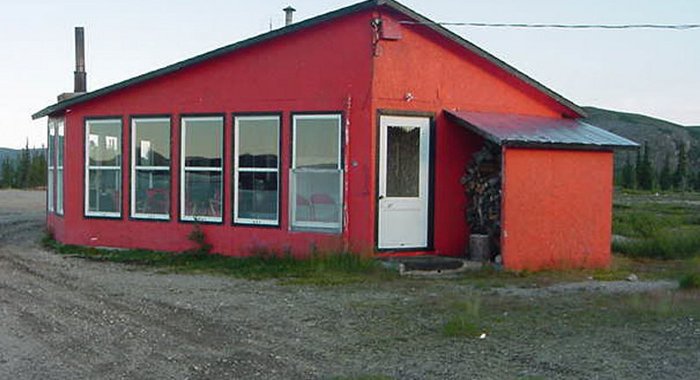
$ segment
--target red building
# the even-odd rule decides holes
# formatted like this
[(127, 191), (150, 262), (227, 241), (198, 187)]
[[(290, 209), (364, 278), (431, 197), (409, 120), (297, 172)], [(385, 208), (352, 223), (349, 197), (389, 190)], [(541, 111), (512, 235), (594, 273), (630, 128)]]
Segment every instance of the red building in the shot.
[(400, 4), (389, 0), (370, 0), (278, 29), (192, 58), (95, 91), (62, 96), (62, 100), (34, 114), (34, 118), (49, 116), (49, 186), (47, 223), (58, 241), (69, 244), (177, 251), (192, 248), (187, 236), (198, 222), (217, 253), (242, 256), (265, 250), (303, 255), (315, 250), (347, 250), (358, 253), (464, 255), (470, 230), (464, 217), (467, 201), (460, 179), (473, 154), (488, 141), (500, 145), (502, 184), (501, 247), (505, 266), (512, 269), (536, 269), (554, 267), (601, 267), (610, 261), (613, 148), (635, 144), (582, 122), (585, 113), (579, 107), (476, 46)]

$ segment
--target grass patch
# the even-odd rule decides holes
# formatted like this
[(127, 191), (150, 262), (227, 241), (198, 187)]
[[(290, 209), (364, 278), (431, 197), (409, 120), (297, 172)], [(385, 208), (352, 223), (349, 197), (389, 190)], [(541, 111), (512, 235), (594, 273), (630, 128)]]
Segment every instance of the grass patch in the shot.
[(361, 376), (349, 377), (338, 377), (332, 378), (335, 380), (391, 380), (395, 379), (389, 376), (381, 375), (359, 375)]
[(681, 228), (661, 230), (654, 233), (649, 237), (613, 242), (613, 251), (635, 257), (640, 257), (666, 259), (685, 259), (700, 256), (700, 227), (694, 226), (685, 226)]
[(679, 288), (684, 290), (693, 289), (700, 289), (700, 272), (695, 273), (690, 273), (685, 275), (680, 278), (679, 283)]
[(481, 300), (477, 295), (473, 298), (467, 301), (461, 302), (454, 305), (454, 314), (443, 326), (443, 335), (447, 337), (466, 337), (475, 338), (485, 331), (481, 317)]
[(75, 256), (87, 259), (145, 266), (176, 273), (189, 273), (223, 275), (254, 280), (279, 279), (286, 284), (331, 285), (394, 279), (397, 275), (386, 270), (376, 261), (370, 258), (348, 253), (315, 254), (305, 259), (298, 259), (288, 255), (279, 255), (263, 252), (251, 257), (239, 258), (213, 254), (204, 254), (198, 251), (178, 253), (141, 250), (112, 250), (60, 244), (48, 236), (43, 242), (45, 246), (60, 254)]
[(613, 233), (628, 238), (615, 239), (612, 246), (613, 251), (633, 257), (665, 259), (686, 259), (700, 256), (700, 194), (691, 193), (634, 194), (626, 192), (616, 194), (613, 218)]

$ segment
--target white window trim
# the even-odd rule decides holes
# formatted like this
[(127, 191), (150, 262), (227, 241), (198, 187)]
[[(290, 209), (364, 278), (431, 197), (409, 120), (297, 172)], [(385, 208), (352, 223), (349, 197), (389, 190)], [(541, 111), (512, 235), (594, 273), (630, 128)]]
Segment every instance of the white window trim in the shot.
[[(255, 225), (274, 226), (278, 226), (280, 217), (280, 176), (279, 171), (280, 163), (281, 119), (279, 115), (257, 115), (255, 116), (236, 116), (234, 119), (234, 149), (233, 153), (234, 159), (234, 168), (233, 189), (234, 193), (233, 216), (234, 223), (239, 224)], [(239, 120), (262, 121), (273, 120), (277, 122), (277, 140), (276, 144), (277, 152), (277, 167), (273, 168), (247, 168), (239, 166), (239, 151), (240, 145)], [(274, 220), (262, 219), (240, 218), (238, 215), (240, 196), (238, 187), (239, 183), (239, 172), (247, 173), (277, 173), (277, 196), (275, 197), (276, 207), (276, 215)]]
[(56, 134), (55, 119), (49, 118), (48, 122), (47, 155), (47, 211), (52, 213), (55, 209), (55, 174), (56, 164), (55, 160), (56, 156), (55, 147)]
[[(223, 116), (189, 116), (181, 118), (180, 151), (180, 221), (186, 221), (201, 222), (222, 223), (224, 210), (223, 203), (224, 195), (223, 193), (224, 179), (222, 174), (220, 188), (221, 204), (220, 217), (206, 216), (201, 216), (185, 215), (185, 185), (187, 172), (219, 172), (223, 174), (224, 156), (223, 148), (225, 145), (223, 140), (224, 136), (224, 132), (225, 120)], [(220, 121), (222, 125), (221, 132), (222, 140), (221, 167), (185, 167), (186, 159), (185, 153), (186, 147), (186, 130), (187, 122), (192, 120), (203, 121)]]
[[(343, 147), (342, 143), (343, 135), (342, 115), (338, 113), (330, 113), (328, 114), (299, 114), (293, 115), (292, 130), (292, 166), (290, 170), (290, 179), (289, 204), (290, 216), (289, 229), (314, 230), (323, 230), (342, 231), (343, 226), (344, 200), (344, 175), (342, 155), (343, 153)], [(316, 173), (339, 173), (339, 204), (340, 221), (336, 223), (322, 222), (314, 222), (296, 221), (296, 200), (292, 199), (296, 192), (295, 173), (299, 172)], [(296, 165), (296, 160), (297, 120), (329, 119), (331, 118), (336, 119), (338, 128), (338, 150), (337, 165), (336, 169), (303, 168), (299, 170)]]
[[(59, 137), (65, 137), (65, 124), (64, 119), (59, 119), (57, 123), (57, 132), (54, 140), (55, 142), (54, 150), (55, 154), (55, 158), (56, 179), (54, 187), (55, 199), (56, 215), (64, 215), (64, 201), (65, 197), (64, 188), (65, 181), (64, 180), (64, 171), (65, 151), (65, 138), (62, 141)], [(61, 149), (64, 152), (59, 162), (59, 153)], [(58, 147), (62, 143), (64, 147)], [(59, 184), (59, 177), (60, 179), (60, 187)]]
[[(168, 133), (169, 137), (168, 141), (170, 141), (171, 129), (171, 119), (166, 117), (160, 118), (155, 118), (149, 117), (147, 118), (133, 118), (131, 122), (131, 149), (130, 192), (130, 214), (132, 218), (139, 219), (166, 220), (170, 220), (170, 201), (169, 203), (168, 212), (164, 214), (146, 213), (136, 213), (136, 173), (138, 170), (157, 171), (167, 171), (170, 173), (170, 166), (136, 166), (136, 135), (135, 131), (137, 122), (142, 123), (155, 123), (168, 122)], [(172, 181), (172, 174), (169, 181), (168, 192), (170, 192)]]
[[(85, 184), (84, 191), (84, 204), (85, 216), (92, 217), (121, 218), (121, 204), (123, 195), (122, 192), (123, 187), (121, 182), (121, 166), (98, 166), (90, 165), (89, 150), (89, 128), (91, 124), (111, 123), (118, 122), (120, 126), (120, 135), (123, 134), (123, 129), (122, 120), (119, 118), (113, 118), (111, 119), (88, 119), (85, 123), (85, 139), (84, 144), (85, 158), (85, 167), (84, 180)], [(120, 199), (118, 200), (119, 204), (119, 212), (107, 212), (89, 211), (89, 186), (90, 182), (89, 171), (91, 170), (114, 170), (119, 171), (119, 189)], [(118, 150), (122, 151), (122, 146), (120, 146)]]

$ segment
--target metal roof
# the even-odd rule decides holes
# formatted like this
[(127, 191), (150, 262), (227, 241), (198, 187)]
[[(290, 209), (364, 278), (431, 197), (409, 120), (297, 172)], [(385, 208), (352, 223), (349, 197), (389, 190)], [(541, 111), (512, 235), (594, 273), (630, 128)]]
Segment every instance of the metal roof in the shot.
[(488, 140), (500, 145), (514, 147), (530, 147), (586, 149), (638, 148), (639, 144), (587, 123), (581, 119), (571, 119), (511, 114), (445, 110), (446, 115), (452, 120)]
[(417, 22), (419, 26), (427, 27), (498, 67), (518, 79), (530, 85), (539, 91), (579, 116), (586, 116), (585, 111), (577, 105), (482, 49), (442, 26), (417, 13), (409, 8), (393, 0), (368, 0), (277, 29), (254, 37), (231, 44), (208, 52), (100, 89), (69, 98), (47, 107), (32, 115), (33, 119), (44, 117), (64, 110), (71, 106), (111, 93), (115, 91), (175, 72), (208, 60), (260, 43), (348, 15), (382, 6), (386, 7), (402, 14)]

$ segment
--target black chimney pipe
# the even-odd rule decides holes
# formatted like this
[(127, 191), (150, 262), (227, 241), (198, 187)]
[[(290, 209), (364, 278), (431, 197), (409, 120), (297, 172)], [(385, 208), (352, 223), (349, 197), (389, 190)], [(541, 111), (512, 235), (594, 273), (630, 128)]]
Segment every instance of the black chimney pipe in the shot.
[(283, 9), (283, 10), (285, 13), (285, 26), (288, 26), (293, 23), (293, 13), (297, 10), (292, 7), (293, 6), (289, 6)]
[(84, 33), (84, 27), (75, 27), (75, 51), (76, 67), (74, 73), (74, 93), (82, 93), (86, 92), (86, 85), (85, 56)]

